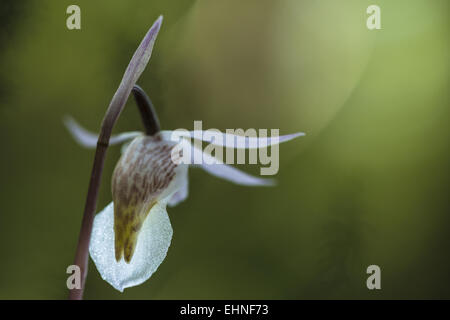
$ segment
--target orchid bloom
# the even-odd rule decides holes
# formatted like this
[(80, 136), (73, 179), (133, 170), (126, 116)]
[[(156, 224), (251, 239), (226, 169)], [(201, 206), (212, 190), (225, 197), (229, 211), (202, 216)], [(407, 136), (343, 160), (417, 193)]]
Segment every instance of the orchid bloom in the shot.
[[(112, 178), (112, 202), (96, 215), (93, 224), (89, 248), (89, 252), (102, 278), (122, 293), (125, 288), (141, 284), (153, 274), (165, 258), (170, 245), (173, 232), (166, 209), (167, 205), (174, 206), (186, 199), (188, 195), (188, 166), (198, 166), (213, 175), (240, 185), (253, 186), (273, 185), (273, 180), (255, 177), (219, 161), (204, 161), (200, 164), (187, 164), (174, 161), (172, 152), (178, 143), (192, 149), (196, 147), (189, 142), (191, 138), (198, 139), (215, 144), (216, 142), (195, 131), (186, 132), (185, 138), (178, 142), (172, 141), (173, 131), (160, 131), (158, 121), (150, 101), (143, 90), (133, 84), (132, 91), (139, 105), (145, 105), (151, 112), (152, 128), (146, 132), (129, 132), (112, 136), (109, 140), (110, 145), (125, 143), (122, 149), (122, 154), (114, 170)], [(233, 143), (237, 138), (226, 133), (221, 146), (248, 149), (265, 147), (291, 140), (304, 134), (300, 133), (277, 137), (279, 139), (240, 137), (244, 143)], [(76, 141), (85, 148), (96, 148), (99, 136), (84, 129), (70, 117), (66, 117), (65, 122), (66, 126)], [(200, 151), (192, 154), (199, 154), (205, 159), (212, 158), (210, 154)], [(154, 42), (156, 35), (150, 40)]]

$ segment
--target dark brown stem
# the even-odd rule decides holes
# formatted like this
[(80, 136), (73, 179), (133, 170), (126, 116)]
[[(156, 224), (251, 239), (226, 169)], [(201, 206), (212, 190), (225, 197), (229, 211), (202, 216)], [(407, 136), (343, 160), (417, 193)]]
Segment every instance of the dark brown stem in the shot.
[(146, 130), (146, 134), (151, 136), (155, 134), (160, 131), (160, 127), (159, 120), (155, 111), (152, 103), (150, 99), (142, 88), (135, 84), (132, 90), (137, 105), (140, 111), (143, 124)]
[(84, 212), (75, 258), (75, 265), (80, 266), (81, 276), (81, 289), (71, 289), (69, 293), (69, 300), (82, 300), (87, 276), (88, 264), (88, 255), (90, 239), (99, 190), (101, 177), (109, 139), (107, 142), (102, 141), (98, 141), (95, 155), (94, 164), (92, 169), (88, 192)]

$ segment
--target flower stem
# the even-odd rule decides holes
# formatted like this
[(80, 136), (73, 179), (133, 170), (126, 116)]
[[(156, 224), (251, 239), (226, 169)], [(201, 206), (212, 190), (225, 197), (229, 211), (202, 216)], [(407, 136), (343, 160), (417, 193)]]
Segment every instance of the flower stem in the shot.
[[(102, 122), (100, 134), (98, 140), (88, 191), (82, 223), (78, 241), (74, 264), (80, 267), (81, 275), (81, 285), (79, 289), (70, 289), (69, 296), (69, 300), (82, 300), (86, 281), (88, 266), (89, 246), (100, 184), (106, 153), (113, 127), (123, 109), (132, 90), (144, 91), (141, 88), (135, 89), (135, 84), (148, 62), (150, 58), (154, 44), (162, 23), (162, 16), (160, 16), (148, 31), (135, 52), (127, 68), (119, 86), (112, 99)], [(139, 102), (138, 105), (141, 111), (141, 115), (147, 131), (159, 131), (159, 124), (154, 111), (149, 102), (148, 106), (151, 110), (144, 110), (145, 103)], [(153, 129), (149, 126), (157, 124)]]
[(88, 256), (89, 246), (95, 210), (96, 209), (99, 187), (105, 159), (108, 142), (104, 142), (99, 140), (97, 144), (93, 168), (92, 169), (88, 192), (84, 212), (75, 258), (75, 265), (80, 266), (81, 276), (81, 285), (80, 289), (71, 289), (69, 293), (69, 300), (82, 300), (87, 276), (88, 264)]

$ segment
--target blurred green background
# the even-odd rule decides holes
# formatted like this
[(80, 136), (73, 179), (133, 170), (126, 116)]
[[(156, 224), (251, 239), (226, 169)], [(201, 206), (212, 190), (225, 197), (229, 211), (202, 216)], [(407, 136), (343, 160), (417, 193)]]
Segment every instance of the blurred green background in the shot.
[[(0, 162), (0, 299), (66, 299), (66, 269), (73, 261), (94, 153), (75, 144), (62, 124), (62, 116), (69, 114), (90, 130), (97, 131), (111, 98), (136, 47), (159, 13), (165, 17), (150, 63), (138, 82), (151, 95), (164, 129), (193, 128), (193, 120), (203, 120), (203, 128), (280, 128), (281, 135), (304, 130), (307, 136), (280, 146), (280, 169), (276, 188), (252, 188), (237, 186), (194, 169), (190, 171), (190, 196), (186, 202), (168, 210), (175, 233), (166, 259), (150, 280), (121, 294), (103, 281), (91, 261), (85, 295), (87, 299), (207, 299), (252, 298), (259, 299), (360, 298), (365, 299), (450, 298), (449, 107), (449, 0), (237, 1), (143, 1), (21, 1), (1, 1), (0, 5), (0, 135), (2, 143)], [(111, 201), (110, 178), (121, 148), (109, 148), (97, 210)], [(141, 121), (131, 98), (114, 131), (141, 130)], [(373, 264), (381, 266), (381, 290), (369, 291), (366, 287), (366, 267)], [(81, 30), (66, 29), (66, 9), (71, 3), (81, 6)], [(380, 5), (382, 30), (368, 31), (366, 9), (371, 3)], [(247, 166), (244, 170), (257, 174), (259, 167)]]

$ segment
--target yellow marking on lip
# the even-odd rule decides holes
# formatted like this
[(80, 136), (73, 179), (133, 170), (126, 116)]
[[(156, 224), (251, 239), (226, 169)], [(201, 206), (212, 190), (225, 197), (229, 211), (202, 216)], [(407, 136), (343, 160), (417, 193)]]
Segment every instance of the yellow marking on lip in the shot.
[(140, 210), (135, 206), (124, 207), (119, 204), (114, 203), (114, 221), (115, 243), (115, 256), (117, 263), (124, 257), (125, 262), (129, 263), (133, 256), (137, 242), (139, 233), (144, 222), (151, 209), (156, 204), (156, 200)]

